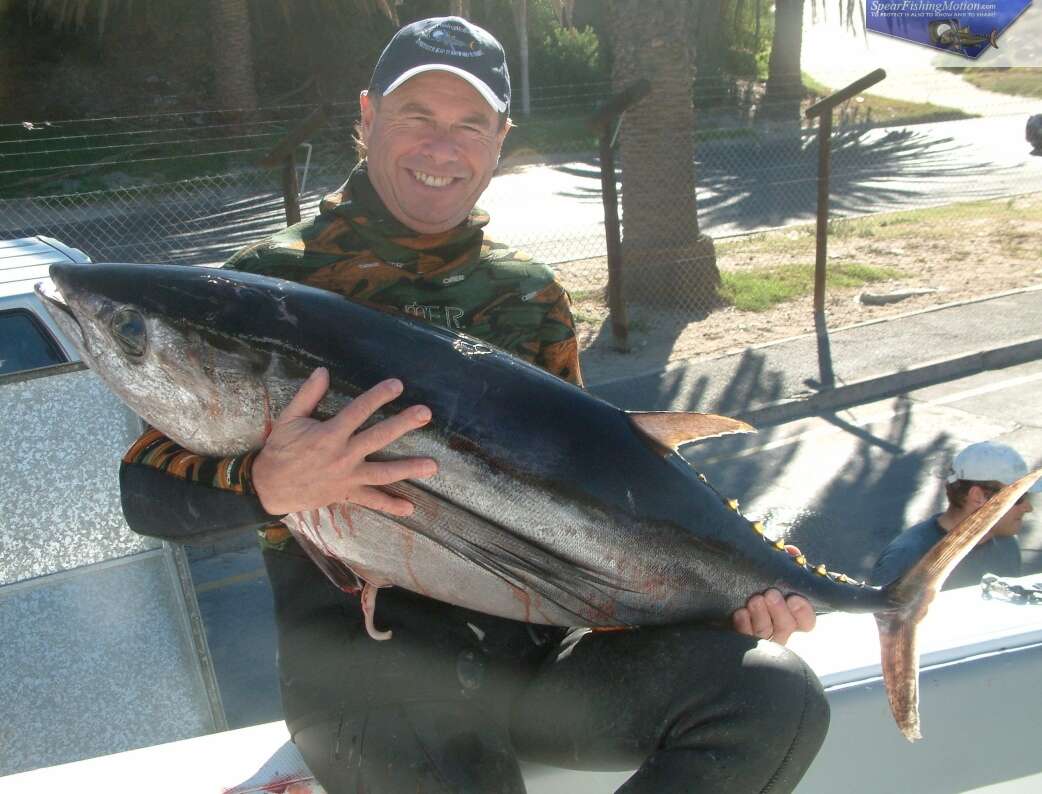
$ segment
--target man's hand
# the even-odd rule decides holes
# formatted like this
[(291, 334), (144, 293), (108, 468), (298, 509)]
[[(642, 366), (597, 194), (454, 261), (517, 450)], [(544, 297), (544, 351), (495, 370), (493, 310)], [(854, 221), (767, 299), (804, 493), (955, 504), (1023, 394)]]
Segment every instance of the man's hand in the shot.
[[(733, 616), (733, 627), (740, 633), (768, 640), (784, 645), (795, 631), (807, 632), (813, 629), (816, 623), (816, 615), (810, 602), (802, 596), (790, 595), (786, 600), (778, 590), (771, 588), (764, 593), (751, 596), (744, 607), (736, 610)], [(790, 545), (785, 547), (791, 556), (799, 556), (799, 548)]]
[(777, 589), (769, 589), (765, 593), (752, 596), (747, 602), (745, 607), (736, 610), (733, 616), (733, 626), (739, 633), (771, 640), (784, 645), (795, 631), (811, 631), (816, 624), (816, 615), (809, 601), (801, 596), (791, 594), (786, 600)]
[(359, 428), (381, 407), (399, 396), (404, 388), (399, 380), (386, 380), (360, 395), (327, 422), (313, 419), (311, 415), (329, 388), (329, 372), (320, 367), (310, 376), (280, 415), (253, 465), (252, 474), (253, 485), (265, 510), (275, 515), (317, 508), (345, 500), (373, 509), (400, 516), (410, 515), (414, 508), (408, 501), (388, 494), (377, 487), (408, 479), (420, 479), (432, 476), (438, 471), (435, 462), (425, 457), (382, 462), (368, 462), (367, 456), (379, 451), (408, 432), (421, 427), (431, 420), (431, 411), (425, 406), (413, 406), (360, 432)]

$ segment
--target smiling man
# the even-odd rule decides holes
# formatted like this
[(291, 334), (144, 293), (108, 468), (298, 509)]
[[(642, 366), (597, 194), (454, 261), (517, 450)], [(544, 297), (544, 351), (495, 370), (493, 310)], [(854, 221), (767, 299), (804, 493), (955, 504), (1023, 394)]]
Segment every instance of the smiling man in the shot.
[[(528, 625), (441, 603), (399, 588), (380, 592), (377, 620), (394, 638), (380, 643), (366, 632), (360, 594), (336, 589), (278, 520), (289, 512), (314, 509), (345, 500), (394, 515), (410, 515), (413, 506), (381, 487), (406, 479), (422, 480), (438, 471), (432, 459), (373, 461), (368, 457), (430, 420), (430, 410), (420, 405), (369, 426), (366, 420), (403, 390), (398, 380), (378, 384), (326, 422), (310, 418), (328, 386), (328, 373), (319, 369), (282, 413), (260, 451), (222, 461), (202, 460), (152, 431), (125, 455), (121, 478), (127, 523), (142, 533), (170, 537), (170, 526), (182, 527), (181, 537), (258, 524), (275, 602), (283, 708), (288, 727), (309, 766), (329, 792), (523, 793), (518, 756), (578, 768), (639, 768), (623, 789), (628, 792), (789, 791), (808, 767), (824, 738), (829, 712), (819, 682), (801, 660), (781, 647), (793, 631), (812, 628), (815, 617), (807, 600), (756, 593), (735, 617), (734, 627), (681, 625), (606, 632)], [(487, 240), (482, 229), (489, 218), (473, 206), (492, 177), (509, 125), (510, 84), (503, 49), (490, 34), (460, 18), (417, 21), (398, 32), (383, 52), (361, 104), (357, 135), (365, 156), (343, 186), (321, 202), (319, 215), (237, 253), (226, 266), (291, 279), (476, 336), (579, 386), (581, 378), (569, 299), (549, 269), (514, 248)]]

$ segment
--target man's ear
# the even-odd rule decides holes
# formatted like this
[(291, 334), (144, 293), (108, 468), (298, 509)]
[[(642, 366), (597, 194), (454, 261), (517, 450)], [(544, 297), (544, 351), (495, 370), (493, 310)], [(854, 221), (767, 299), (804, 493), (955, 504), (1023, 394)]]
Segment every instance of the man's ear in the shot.
[(507, 134), (514, 125), (511, 120), (507, 118), (501, 128), (496, 132), (496, 136), (497, 154), (496, 152), (497, 164), (501, 154), (504, 141)]
[(974, 507), (976, 509), (983, 505), (992, 495), (984, 488), (978, 485), (974, 485), (970, 487), (967, 495), (971, 503)]
[(367, 143), (373, 120), (375, 113), (375, 104), (368, 94), (368, 90), (362, 90), (359, 95), (360, 113), (360, 129), (363, 143)]

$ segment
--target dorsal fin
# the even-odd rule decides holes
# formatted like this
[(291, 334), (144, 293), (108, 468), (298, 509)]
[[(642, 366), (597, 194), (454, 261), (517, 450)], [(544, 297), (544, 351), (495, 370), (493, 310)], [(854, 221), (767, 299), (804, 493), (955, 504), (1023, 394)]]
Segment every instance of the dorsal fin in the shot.
[(752, 426), (739, 420), (718, 415), (689, 412), (627, 412), (632, 423), (640, 432), (665, 450), (674, 451), (683, 444), (734, 433), (756, 432)]

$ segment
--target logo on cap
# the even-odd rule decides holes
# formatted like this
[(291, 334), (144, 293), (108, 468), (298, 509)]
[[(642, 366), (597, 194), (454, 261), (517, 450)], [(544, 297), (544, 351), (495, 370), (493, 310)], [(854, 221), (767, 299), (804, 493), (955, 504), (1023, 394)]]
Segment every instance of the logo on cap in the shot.
[[(461, 25), (450, 23), (444, 23), (422, 33), (416, 42), (419, 47), (435, 54), (442, 55), (465, 57), (479, 57), (484, 54), (477, 41), (469, 36), (467, 30)], [(453, 33), (462, 33), (467, 39), (461, 38)]]

